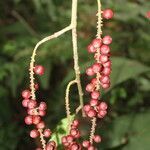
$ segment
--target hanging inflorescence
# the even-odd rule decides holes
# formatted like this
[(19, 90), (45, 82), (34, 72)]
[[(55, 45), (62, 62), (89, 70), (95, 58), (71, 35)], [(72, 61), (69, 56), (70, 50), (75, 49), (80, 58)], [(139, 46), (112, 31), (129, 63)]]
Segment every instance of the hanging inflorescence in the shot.
[[(30, 138), (35, 138), (39, 137), (41, 142), (41, 148), (37, 148), (36, 150), (57, 150), (57, 146), (55, 141), (51, 141), (48, 139), (52, 136), (52, 131), (46, 127), (44, 122), (42, 118), (46, 115), (47, 104), (44, 102), (37, 103), (36, 92), (39, 88), (38, 83), (35, 83), (35, 79), (34, 75), (42, 76), (45, 72), (45, 68), (41, 65), (35, 64), (35, 58), (37, 49), (41, 44), (54, 38), (56, 38), (68, 31), (72, 30), (73, 53), (75, 74), (76, 76), (74, 80), (70, 81), (67, 87), (66, 92), (65, 102), (66, 106), (66, 112), (68, 120), (68, 132), (67, 130), (68, 135), (64, 135), (61, 142), (65, 150), (80, 150), (84, 149), (91, 150), (96, 150), (95, 143), (101, 143), (101, 136), (95, 134), (96, 128), (96, 123), (97, 119), (101, 119), (105, 117), (107, 113), (107, 107), (108, 109), (107, 103), (101, 100), (101, 94), (100, 89), (108, 89), (110, 86), (111, 60), (110, 62), (110, 49), (109, 44), (111, 44), (112, 40), (111, 36), (107, 35), (102, 38), (102, 29), (103, 23), (102, 18), (109, 19), (113, 18), (113, 13), (111, 9), (107, 9), (103, 11), (101, 9), (101, 4), (99, 0), (97, 0), (98, 4), (98, 11), (97, 15), (98, 19), (97, 26), (97, 33), (96, 37), (87, 48), (88, 52), (94, 54), (95, 63), (93, 65), (86, 69), (86, 74), (91, 77), (92, 76), (91, 82), (86, 86), (86, 91), (90, 93), (90, 102), (83, 106), (83, 94), (81, 85), (80, 80), (80, 72), (78, 62), (77, 39), (76, 27), (77, 25), (77, 0), (72, 0), (72, 14), (71, 23), (69, 26), (38, 42), (34, 50), (31, 58), (30, 67), (30, 90), (24, 90), (22, 93), (23, 100), (22, 103), (23, 107), (25, 107), (27, 111), (27, 115), (25, 118), (25, 123), (28, 125), (34, 125), (34, 129), (30, 133)], [(77, 114), (81, 109), (84, 116), (91, 118), (92, 128), (91, 126), (90, 136), (89, 140), (85, 140), (81, 143), (79, 143), (81, 136), (79, 129), (80, 122), (75, 118), (72, 122), (70, 119), (71, 114), (70, 110), (69, 99), (69, 92), (70, 88), (73, 84), (77, 84), (79, 95), (80, 104), (76, 111)]]

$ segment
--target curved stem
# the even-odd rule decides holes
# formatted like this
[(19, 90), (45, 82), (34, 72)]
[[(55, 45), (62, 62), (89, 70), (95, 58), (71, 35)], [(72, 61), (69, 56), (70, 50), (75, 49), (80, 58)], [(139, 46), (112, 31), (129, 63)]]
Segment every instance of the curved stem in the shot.
[[(74, 66), (75, 73), (76, 77), (77, 84), (79, 96), (80, 104), (79, 108), (82, 109), (83, 107), (83, 93), (81, 83), (80, 75), (80, 71), (78, 59), (78, 54), (77, 39), (77, 6), (78, 0), (72, 0), (72, 15), (71, 24), (73, 25), (72, 32), (72, 38), (73, 50)], [(84, 113), (82, 110), (82, 114), (84, 117)]]
[(68, 122), (68, 127), (70, 127), (70, 114), (71, 114), (70, 110), (70, 106), (69, 103), (70, 105), (69, 101), (69, 97), (70, 89), (73, 84), (77, 83), (77, 81), (76, 80), (72, 80), (72, 82), (71, 80), (67, 86), (66, 91), (65, 101), (66, 109), (66, 110)]
[(70, 25), (65, 28), (55, 33), (54, 34), (43, 39), (37, 43), (34, 49), (31, 57), (30, 68), (30, 82), (31, 96), (34, 101), (36, 98), (35, 94), (34, 79), (35, 81), (34, 74), (34, 65), (36, 53), (37, 50), (40, 45), (48, 41), (58, 37), (68, 31), (72, 29), (72, 25)]

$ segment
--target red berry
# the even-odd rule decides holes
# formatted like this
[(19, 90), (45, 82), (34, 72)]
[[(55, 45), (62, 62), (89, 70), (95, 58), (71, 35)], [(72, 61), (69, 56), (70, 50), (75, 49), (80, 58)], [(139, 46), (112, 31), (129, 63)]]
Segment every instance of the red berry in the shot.
[(37, 105), (37, 104), (36, 100), (30, 100), (28, 103), (28, 108), (31, 109), (35, 108)]
[(100, 58), (100, 60), (102, 64), (106, 63), (109, 59), (110, 58), (106, 55), (101, 55)]
[(74, 126), (78, 127), (79, 125), (79, 120), (74, 120), (72, 124)]
[(102, 43), (101, 39), (97, 39), (99, 38), (95, 39), (92, 41), (92, 45), (96, 48), (99, 48), (102, 44)]
[(98, 99), (100, 95), (101, 94), (97, 91), (93, 91), (91, 94), (91, 98), (94, 99)]
[(98, 117), (100, 118), (104, 118), (106, 116), (107, 112), (108, 111), (103, 110), (100, 110), (98, 113)]
[(39, 132), (38, 131), (34, 129), (34, 131), (33, 129), (30, 133), (30, 137), (33, 138), (37, 138), (39, 136)]
[(97, 79), (95, 78), (94, 77), (91, 81), (92, 84), (95, 85), (97, 84)]
[(110, 83), (106, 84), (101, 84), (102, 88), (107, 89), (110, 87)]
[(107, 35), (108, 36), (104, 36), (103, 40), (103, 44), (104, 44), (108, 45), (112, 43), (112, 39), (111, 36)]
[(106, 55), (110, 53), (110, 47), (106, 45), (102, 45), (100, 49), (100, 51), (102, 55)]
[(96, 73), (100, 72), (102, 68), (102, 67), (99, 63), (95, 63), (92, 67), (93, 72)]
[(31, 92), (28, 90), (24, 90), (22, 93), (22, 97), (25, 99), (29, 99), (31, 95)]
[(82, 146), (86, 148), (88, 148), (90, 145), (90, 141), (83, 141)]
[(78, 133), (78, 130), (76, 129), (72, 129), (71, 128), (70, 133), (74, 138)]
[(107, 84), (111, 81), (110, 80), (109, 76), (101, 76), (100, 80), (102, 84)]
[(101, 141), (101, 137), (99, 135), (95, 135), (94, 138), (93, 138), (96, 143), (100, 143)]
[(24, 120), (27, 125), (31, 125), (33, 122), (33, 120), (32, 116), (29, 115), (25, 117), (25, 120)]
[(96, 116), (96, 111), (92, 109), (87, 113), (88, 117), (92, 118)]
[(74, 143), (70, 146), (72, 147), (68, 150), (81, 150), (81, 146), (79, 144), (75, 143)]
[(67, 138), (67, 142), (69, 143), (72, 143), (73, 141), (74, 140), (72, 135), (69, 135), (65, 138)]
[(149, 18), (150, 18), (150, 11), (149, 11), (146, 13), (146, 17)]
[(92, 92), (94, 90), (95, 86), (94, 85), (90, 83), (90, 85), (89, 83), (86, 87), (86, 91), (88, 92)]
[(33, 117), (33, 124), (35, 124), (35, 125), (39, 123), (40, 123), (41, 119), (41, 117), (36, 115), (34, 116)]
[(111, 9), (107, 9), (103, 11), (103, 18), (107, 19), (111, 19), (114, 15), (113, 11)]
[(95, 146), (92, 146), (88, 147), (88, 150), (97, 150), (93, 147)]
[(95, 53), (96, 51), (96, 50), (92, 44), (88, 45), (87, 49), (89, 53)]
[(99, 105), (99, 109), (104, 110), (106, 110), (108, 107), (107, 103), (103, 102), (102, 101)]
[(83, 109), (86, 113), (87, 112), (91, 109), (91, 106), (87, 104), (87, 105), (84, 106)]
[(55, 150), (55, 147), (49, 143), (46, 145), (46, 150)]
[(90, 105), (93, 106), (97, 106), (99, 101), (96, 99), (91, 99), (90, 101)]
[(22, 101), (22, 105), (23, 107), (27, 107), (28, 106), (28, 102), (31, 101), (29, 99), (25, 99)]
[(105, 63), (103, 63), (103, 67), (106, 67), (111, 68), (111, 61), (110, 60)]
[(48, 138), (49, 137), (50, 137), (52, 133), (50, 129), (45, 129), (43, 135), (44, 133), (44, 136)]
[(38, 114), (43, 117), (44, 116), (46, 115), (46, 112), (41, 110), (40, 111), (39, 109)]
[(66, 135), (65, 137), (64, 135), (61, 139), (62, 143), (66, 143), (67, 141)]
[(45, 127), (45, 123), (42, 121), (39, 123), (38, 123), (36, 127), (39, 129), (43, 129)]
[(107, 76), (111, 74), (111, 69), (108, 67), (104, 67), (106, 68), (103, 68), (102, 74)]
[(43, 111), (47, 109), (47, 104), (45, 102), (41, 102), (39, 106), (39, 110), (42, 110)]
[(90, 67), (86, 69), (86, 74), (89, 76), (93, 76), (95, 74), (92, 68), (93, 67)]
[(36, 82), (34, 86), (37, 91), (39, 88), (38, 82), (37, 84)]
[(44, 74), (44, 70), (45, 70), (43, 66), (39, 65), (36, 65), (34, 69), (34, 72), (39, 75), (43, 75)]
[(27, 112), (29, 115), (35, 115), (35, 110), (33, 109), (28, 109)]
[(36, 148), (36, 150), (42, 150), (42, 148)]

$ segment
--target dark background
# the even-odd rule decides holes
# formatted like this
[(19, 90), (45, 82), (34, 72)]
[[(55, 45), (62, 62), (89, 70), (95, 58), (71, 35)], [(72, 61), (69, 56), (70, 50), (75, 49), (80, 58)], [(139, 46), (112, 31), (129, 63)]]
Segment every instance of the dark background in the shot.
[[(112, 51), (113, 70), (112, 75), (112, 85), (109, 91), (103, 93), (103, 99), (107, 101), (109, 105), (109, 111), (108, 115), (104, 120), (99, 122), (97, 133), (101, 134), (103, 138), (103, 142), (99, 145), (101, 150), (150, 150), (150, 113), (149, 109), (150, 103), (150, 40), (150, 19), (146, 18), (146, 13), (150, 8), (150, 0), (102, 0), (103, 8), (112, 8), (115, 12), (115, 16), (113, 20), (104, 22), (103, 33), (112, 35), (113, 38)], [(69, 25), (70, 21), (71, 4), (71, 0), (1, 0), (0, 3), (0, 88), (0, 150), (20, 150), (33, 149), (39, 144), (38, 141), (32, 140), (29, 136), (30, 127), (25, 126), (23, 120), (25, 116), (25, 111), (21, 104), (21, 91), (29, 86), (29, 76), (28, 72), (31, 53), (36, 43), (41, 39)], [(39, 100), (43, 100), (47, 101), (49, 107), (45, 121), (50, 128), (54, 129), (60, 119), (65, 117), (64, 98), (65, 89), (68, 82), (74, 77), (73, 67), (71, 36), (70, 32), (55, 40), (43, 44), (39, 49), (37, 57), (38, 64), (42, 64), (46, 69), (45, 76), (36, 79), (40, 84)], [(84, 73), (87, 66), (92, 63), (93, 57), (86, 52), (86, 47), (96, 34), (96, 19), (95, 15), (97, 11), (97, 7), (96, 0), (79, 0), (78, 19), (78, 35), (79, 59), (82, 72), (82, 83), (84, 90), (86, 84), (89, 80)], [(71, 90), (72, 103), (71, 104), (73, 111), (78, 105), (78, 98), (76, 87)], [(84, 101), (88, 101), (88, 96), (85, 91)], [(89, 121), (81, 121), (88, 125)]]

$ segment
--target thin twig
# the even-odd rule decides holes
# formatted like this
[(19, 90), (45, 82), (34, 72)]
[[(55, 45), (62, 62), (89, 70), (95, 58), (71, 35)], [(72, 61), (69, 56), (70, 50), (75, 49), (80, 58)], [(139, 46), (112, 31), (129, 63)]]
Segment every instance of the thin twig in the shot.
[(78, 82), (76, 80), (72, 80), (72, 82), (71, 80), (67, 86), (66, 91), (65, 101), (66, 109), (66, 110), (68, 122), (68, 127), (70, 127), (70, 117), (71, 111), (70, 113), (70, 108), (69, 95), (71, 86), (75, 84), (76, 83)]

